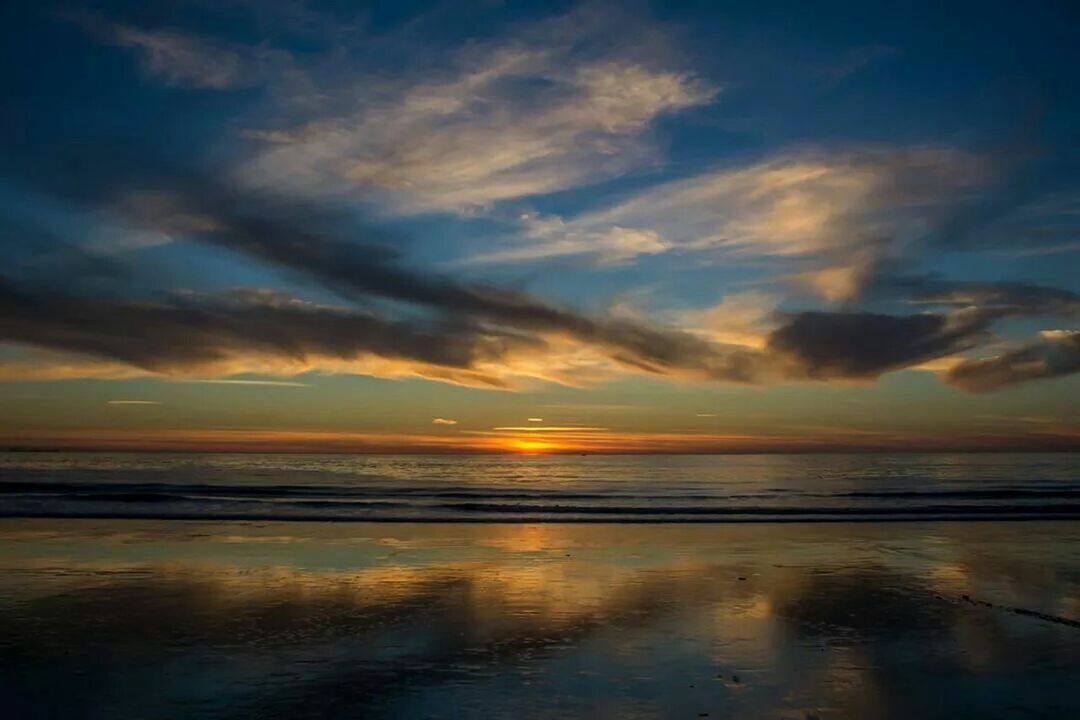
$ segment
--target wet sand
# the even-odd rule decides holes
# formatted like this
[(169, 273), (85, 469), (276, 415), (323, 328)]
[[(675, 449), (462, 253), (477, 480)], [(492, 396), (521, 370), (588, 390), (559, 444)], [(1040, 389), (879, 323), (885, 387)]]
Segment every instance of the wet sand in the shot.
[(694, 718), (1071, 718), (1080, 716), (1080, 524), (1074, 522), (716, 525), (259, 523), (9, 519), (0, 522), (0, 692), (16, 718), (383, 718)]

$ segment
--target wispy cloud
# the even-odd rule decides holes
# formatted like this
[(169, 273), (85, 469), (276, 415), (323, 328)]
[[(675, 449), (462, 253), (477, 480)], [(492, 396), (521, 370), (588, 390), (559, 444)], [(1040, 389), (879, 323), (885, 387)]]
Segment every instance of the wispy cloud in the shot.
[(612, 15), (578, 10), (564, 17), (520, 28), (508, 38), (451, 51), (439, 72), (372, 79), (362, 94), (340, 87), (336, 112), (269, 129), (251, 129), (246, 136), (265, 145), (240, 173), (247, 182), (307, 193), (356, 194), (381, 197), (398, 212), (465, 211), (503, 200), (549, 193), (619, 174), (654, 157), (647, 131), (656, 118), (711, 101), (717, 90), (697, 77), (627, 50), (613, 42)]
[(216, 89), (233, 87), (241, 82), (241, 59), (236, 53), (210, 44), (196, 37), (166, 32), (148, 32), (121, 25), (114, 25), (111, 34), (116, 44), (136, 49), (141, 53), (143, 65), (147, 72), (161, 77), (170, 84)]
[(80, 25), (102, 42), (131, 50), (137, 53), (142, 69), (147, 75), (168, 85), (213, 90), (224, 90), (261, 84), (283, 74), (290, 64), (289, 53), (266, 46), (247, 46), (224, 42), (194, 34), (174, 30), (144, 29), (132, 25), (108, 20), (93, 14), (61, 13), (62, 18)]
[(768, 333), (779, 324), (776, 311), (783, 297), (776, 293), (756, 291), (727, 294), (719, 304), (710, 307), (682, 312), (678, 317), (680, 326), (718, 342), (759, 348), (763, 347)]
[(1046, 317), (1051, 316), (1080, 319), (1080, 294), (1061, 289), (1017, 282), (970, 282), (952, 281), (923, 277), (896, 277), (891, 280), (894, 287), (909, 294), (909, 302), (916, 304), (961, 307), (993, 308), (1005, 311), (1014, 316)]
[[(479, 255), (482, 261), (526, 260), (571, 254), (612, 253), (617, 260), (671, 250), (728, 258), (763, 256), (812, 260), (817, 267), (801, 276), (805, 283), (829, 299), (845, 299), (859, 290), (879, 262), (891, 259), (928, 229), (939, 214), (962, 193), (975, 190), (986, 178), (986, 170), (977, 157), (946, 148), (925, 147), (905, 148), (869, 147), (784, 153), (750, 165), (723, 168), (657, 186), (601, 210), (590, 211), (570, 219), (525, 217), (519, 245)], [(620, 242), (619, 238), (635, 238), (634, 242)]]
[(201, 378), (170, 378), (174, 382), (226, 385), (251, 386), (286, 387), (303, 388), (310, 388), (311, 384), (293, 381), (267, 380), (235, 379), (223, 378), (211, 379)]
[(449, 419), (440, 417), (437, 417), (432, 420), (432, 424), (439, 425), (450, 426), (457, 425), (458, 421), (453, 419)]
[(608, 432), (609, 428), (590, 426), (502, 426), (492, 428), (493, 431), (504, 432), (554, 433), (599, 432)]
[(464, 260), (462, 264), (495, 264), (523, 262), (569, 256), (586, 256), (603, 265), (616, 265), (647, 255), (664, 253), (672, 246), (663, 240), (657, 230), (629, 228), (614, 225), (605, 229), (585, 229), (572, 226), (559, 217), (542, 217), (535, 214), (521, 215), (522, 234), (512, 246), (481, 252)]
[(969, 359), (959, 363), (946, 373), (946, 381), (960, 388), (974, 392), (986, 392), (1033, 380), (1057, 377), (1080, 372), (1080, 331), (1055, 330), (1043, 332), (1038, 340), (1022, 344), (994, 357)]
[(134, 405), (138, 406), (143, 405), (159, 405), (160, 401), (144, 400), (127, 400), (119, 399), (117, 400), (108, 400), (106, 404), (111, 405)]

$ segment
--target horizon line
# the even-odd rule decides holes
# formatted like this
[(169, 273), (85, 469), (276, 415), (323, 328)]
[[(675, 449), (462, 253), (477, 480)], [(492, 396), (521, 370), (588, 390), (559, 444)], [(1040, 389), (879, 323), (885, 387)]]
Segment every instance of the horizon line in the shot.
[(907, 454), (1003, 454), (1080, 453), (1080, 444), (1012, 445), (995, 444), (988, 446), (913, 446), (905, 448), (881, 445), (870, 446), (864, 445), (777, 448), (681, 449), (664, 450), (627, 448), (586, 450), (574, 449), (523, 451), (510, 448), (471, 448), (441, 449), (428, 447), (420, 448), (387, 448), (325, 449), (310, 447), (302, 448), (277, 445), (197, 448), (178, 446), (154, 445), (149, 446), (31, 445), (0, 446), (0, 453), (128, 453), (167, 454), (236, 454), (388, 456), (393, 455), (437, 456), (619, 456), (675, 456), (786, 455)]

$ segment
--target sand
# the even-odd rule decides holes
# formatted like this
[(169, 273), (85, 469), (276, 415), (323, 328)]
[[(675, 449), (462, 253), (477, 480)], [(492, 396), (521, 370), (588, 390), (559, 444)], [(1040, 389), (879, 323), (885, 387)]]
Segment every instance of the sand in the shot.
[(216, 523), (122, 520), (0, 520), (0, 689), (17, 718), (303, 718), (307, 717), (484, 718), (945, 718), (1080, 717), (1080, 524), (1067, 522), (720, 525), (623, 525)]

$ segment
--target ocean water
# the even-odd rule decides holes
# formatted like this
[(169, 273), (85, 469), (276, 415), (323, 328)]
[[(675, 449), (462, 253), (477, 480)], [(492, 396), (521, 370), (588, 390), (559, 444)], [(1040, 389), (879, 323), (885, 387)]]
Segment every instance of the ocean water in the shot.
[(10, 453), (0, 453), (0, 517), (72, 517), (231, 520), (333, 520), (437, 522), (712, 522), (853, 520), (1080, 519), (1080, 462), (1076, 454), (912, 454), (668, 456), (570, 456), (564, 455), (434, 456), (112, 453)]
[(530, 719), (735, 717), (756, 720), (1080, 718), (1080, 480), (1076, 455), (544, 456), (375, 456), (8, 453), (0, 456), (0, 704), (7, 718), (110, 720), (212, 718)]

